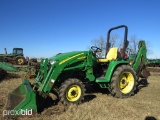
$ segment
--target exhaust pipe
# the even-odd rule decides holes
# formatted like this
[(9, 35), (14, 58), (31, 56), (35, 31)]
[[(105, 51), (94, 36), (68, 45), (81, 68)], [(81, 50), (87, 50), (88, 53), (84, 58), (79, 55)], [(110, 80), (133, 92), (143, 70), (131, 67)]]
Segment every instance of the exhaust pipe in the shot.
[(4, 48), (5, 54), (7, 54), (7, 52), (6, 48)]

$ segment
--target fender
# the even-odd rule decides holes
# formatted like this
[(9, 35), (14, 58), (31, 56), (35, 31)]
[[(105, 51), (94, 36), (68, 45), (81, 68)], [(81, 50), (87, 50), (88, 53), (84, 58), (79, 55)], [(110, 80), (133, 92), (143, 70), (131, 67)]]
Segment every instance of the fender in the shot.
[(112, 75), (117, 67), (123, 64), (129, 64), (129, 62), (127, 61), (110, 61), (107, 71), (105, 77), (105, 82), (110, 82)]

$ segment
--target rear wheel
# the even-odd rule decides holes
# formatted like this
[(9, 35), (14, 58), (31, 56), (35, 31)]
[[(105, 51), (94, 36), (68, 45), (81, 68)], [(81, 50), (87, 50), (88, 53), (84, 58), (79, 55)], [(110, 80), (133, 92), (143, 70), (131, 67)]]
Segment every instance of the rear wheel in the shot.
[(17, 57), (16, 60), (16, 64), (21, 65), (23, 65), (25, 62), (25, 58), (23, 57)]
[(121, 65), (123, 66), (119, 66), (115, 71), (113, 74), (111, 81), (111, 83), (110, 87), (111, 93), (114, 97), (121, 98), (125, 98), (129, 97), (134, 94), (134, 92), (136, 89), (136, 74), (132, 67), (128, 65)]
[(82, 82), (79, 80), (75, 78), (70, 79), (72, 78), (69, 79), (65, 81), (64, 82), (60, 87), (59, 92), (59, 98), (62, 103), (66, 105), (74, 104), (78, 105), (79, 104), (84, 100), (85, 88)]

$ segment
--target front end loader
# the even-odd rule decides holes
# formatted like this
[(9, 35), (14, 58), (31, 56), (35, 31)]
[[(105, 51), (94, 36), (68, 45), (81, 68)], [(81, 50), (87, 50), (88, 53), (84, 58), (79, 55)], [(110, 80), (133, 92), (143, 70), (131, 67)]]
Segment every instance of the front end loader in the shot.
[[(126, 49), (129, 43), (127, 39), (128, 27), (123, 25), (109, 29), (108, 34), (106, 48), (106, 53), (104, 58), (98, 58), (97, 53), (102, 51), (101, 49), (93, 45), (90, 50), (86, 51), (77, 51), (59, 54), (53, 57), (48, 59), (48, 58), (41, 60), (40, 64), (40, 68), (37, 76), (34, 83), (32, 84), (27, 80), (23, 80), (21, 85), (9, 94), (8, 101), (6, 106), (7, 110), (11, 110), (15, 111), (14, 116), (21, 115), (23, 110), (32, 110), (38, 113), (39, 109), (39, 103), (42, 104), (37, 97), (40, 96), (44, 99), (51, 97), (54, 101), (56, 97), (65, 105), (75, 104), (77, 105), (83, 102), (86, 89), (85, 88), (85, 84), (97, 84), (101, 88), (107, 88), (114, 97), (121, 98), (125, 98), (129, 97), (134, 94), (136, 88), (136, 84), (141, 73), (145, 68), (144, 64), (146, 59), (146, 48), (139, 51), (132, 65), (130, 63), (128, 59), (125, 54)], [(111, 31), (121, 28), (125, 28), (124, 38), (124, 42), (123, 46), (122, 51), (119, 51), (117, 47), (111, 48), (110, 39), (110, 35)], [(145, 42), (143, 40), (142, 44), (139, 49), (145, 46)], [(145, 75), (143, 76), (147, 78), (149, 76)], [(141, 67), (141, 69), (138, 68)]]

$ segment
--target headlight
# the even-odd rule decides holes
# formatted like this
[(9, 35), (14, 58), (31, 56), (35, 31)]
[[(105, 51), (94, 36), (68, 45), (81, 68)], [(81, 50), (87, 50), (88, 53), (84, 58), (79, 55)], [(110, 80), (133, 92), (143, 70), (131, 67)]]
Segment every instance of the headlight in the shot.
[(57, 61), (52, 60), (50, 60), (50, 64), (52, 65)]

